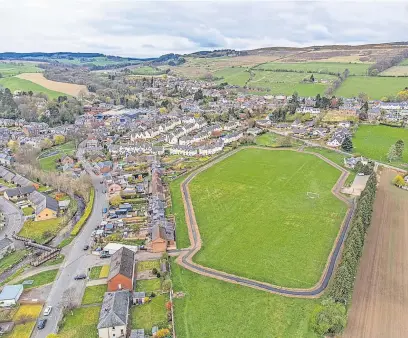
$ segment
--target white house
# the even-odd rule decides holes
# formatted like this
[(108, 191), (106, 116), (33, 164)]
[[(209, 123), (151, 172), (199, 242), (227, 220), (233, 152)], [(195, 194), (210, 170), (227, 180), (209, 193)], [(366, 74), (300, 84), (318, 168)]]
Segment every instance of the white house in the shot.
[(24, 289), (22, 284), (18, 284), (20, 285), (7, 285), (5, 286), (0, 294), (0, 307), (4, 307), (15, 306), (17, 303)]

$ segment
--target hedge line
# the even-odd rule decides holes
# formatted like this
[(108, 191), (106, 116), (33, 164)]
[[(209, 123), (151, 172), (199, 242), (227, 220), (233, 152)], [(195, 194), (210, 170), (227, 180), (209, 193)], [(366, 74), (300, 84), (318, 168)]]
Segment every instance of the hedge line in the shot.
[(366, 187), (362, 192), (358, 200), (355, 213), (349, 229), (343, 250), (340, 263), (336, 271), (334, 278), (328, 291), (328, 296), (332, 298), (337, 302), (340, 302), (346, 305), (349, 304), (352, 296), (355, 278), (363, 249), (366, 232), (371, 222), (374, 201), (376, 193), (377, 178), (373, 171), (368, 179)]
[(71, 232), (71, 236), (76, 236), (80, 231), (86, 222), (90, 215), (93, 209), (93, 207), (95, 196), (95, 192), (94, 188), (92, 188), (90, 194), (90, 198), (82, 216), (76, 224)]

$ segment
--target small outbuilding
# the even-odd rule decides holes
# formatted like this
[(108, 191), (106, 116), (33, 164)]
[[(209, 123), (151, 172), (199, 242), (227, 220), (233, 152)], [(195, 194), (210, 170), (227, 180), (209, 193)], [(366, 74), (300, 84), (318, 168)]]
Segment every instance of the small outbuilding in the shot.
[(8, 307), (16, 305), (24, 289), (22, 284), (18, 284), (20, 285), (7, 285), (5, 286), (0, 294), (0, 307)]

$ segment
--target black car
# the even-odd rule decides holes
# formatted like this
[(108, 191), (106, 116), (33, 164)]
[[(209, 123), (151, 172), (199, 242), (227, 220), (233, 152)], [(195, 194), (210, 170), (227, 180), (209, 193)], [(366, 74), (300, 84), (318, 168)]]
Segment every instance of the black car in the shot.
[(45, 325), (46, 325), (47, 319), (40, 319), (38, 322), (37, 327), (39, 330), (44, 329)]
[(85, 251), (89, 249), (89, 245), (85, 245), (83, 248), (84, 252)]
[(76, 275), (74, 278), (74, 280), (79, 280), (86, 279), (87, 275), (86, 277), (86, 274), (78, 274), (80, 275)]

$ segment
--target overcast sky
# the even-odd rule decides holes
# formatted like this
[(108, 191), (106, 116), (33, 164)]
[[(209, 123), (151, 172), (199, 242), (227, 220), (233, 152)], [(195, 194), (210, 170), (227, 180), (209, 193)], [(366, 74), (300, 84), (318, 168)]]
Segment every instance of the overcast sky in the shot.
[(173, 2), (175, 1), (147, 2), (132, 0), (0, 0), (0, 51), (31, 52), (37, 51), (48, 52), (64, 51), (81, 52), (97, 52), (113, 55), (141, 57), (152, 57), (171, 52), (182, 54), (195, 51), (227, 48), (236, 49), (249, 49), (272, 46), (301, 46), (331, 44), (349, 44), (370, 43), (408, 40), (408, 1), (393, 2), (389, 1), (379, 2), (366, 1), (358, 2), (323, 1), (317, 2), (274, 2), (219, 1), (215, 2), (193, 1)]

